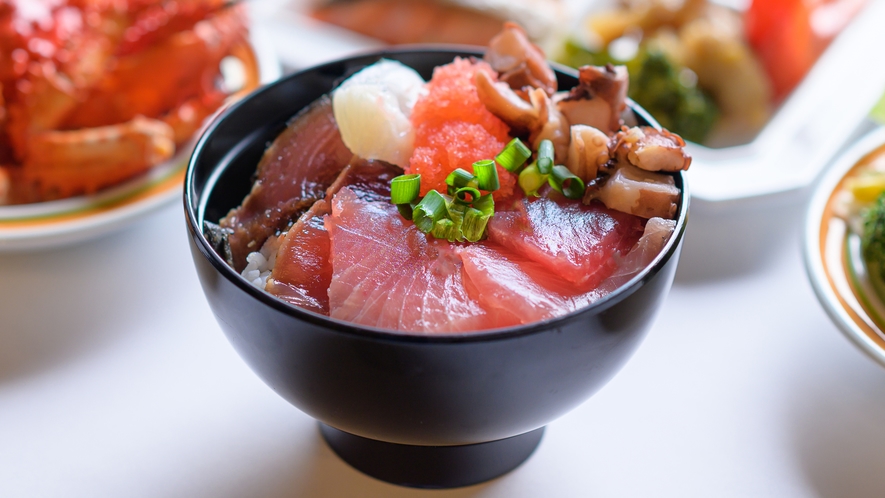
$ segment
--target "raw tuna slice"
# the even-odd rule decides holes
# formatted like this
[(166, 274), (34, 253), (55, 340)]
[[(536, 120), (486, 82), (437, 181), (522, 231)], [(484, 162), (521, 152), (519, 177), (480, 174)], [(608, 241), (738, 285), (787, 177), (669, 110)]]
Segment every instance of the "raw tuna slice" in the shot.
[(643, 220), (639, 217), (610, 210), (598, 203), (587, 205), (578, 202), (553, 200), (544, 196), (531, 200), (525, 199), (516, 204), (514, 210), (497, 212), (488, 225), (489, 239), (509, 249), (519, 255), (547, 267), (550, 272), (585, 289), (592, 289), (616, 269), (614, 256), (627, 253), (643, 233)]
[(270, 278), (267, 282), (266, 290), (272, 294), (289, 303), (317, 313), (328, 314), (328, 297), (326, 292), (331, 280), (331, 266), (328, 261), (330, 246), (329, 238), (323, 223), (323, 216), (331, 212), (328, 201), (324, 199), (315, 203), (289, 230), (282, 243)]
[(675, 229), (676, 221), (655, 217), (647, 221), (643, 234), (630, 252), (623, 258), (618, 261), (618, 267), (612, 275), (601, 283), (597, 289), (605, 293), (609, 293), (625, 284), (650, 264), (659, 255)]
[(443, 240), (430, 238), (400, 216), (395, 207), (386, 202), (368, 202), (359, 198), (350, 188), (344, 187), (332, 200), (332, 215), (326, 217), (325, 225), (330, 234), (333, 275), (329, 290), (331, 317), (359, 324), (413, 332), (451, 332), (476, 330), (495, 326), (486, 312), (467, 293), (462, 275), (462, 266), (457, 247)]
[(353, 155), (343, 143), (333, 116), (331, 102), (328, 97), (322, 97), (298, 114), (265, 152), (257, 168), (257, 179), (251, 191), (241, 206), (232, 210), (220, 223), (222, 227), (233, 229), (229, 239), (233, 266), (239, 272), (246, 266), (246, 257), (250, 252), (257, 251), (270, 235), (285, 228), (296, 215), (310, 207), (334, 181), (339, 173), (351, 160)]
[(472, 296), (487, 310), (509, 316), (513, 323), (531, 323), (561, 315), (588, 305), (606, 293), (598, 289), (586, 290), (551, 273), (547, 267), (514, 253), (493, 243), (468, 245), (461, 251), (466, 279), (470, 282), (469, 288)]
[(389, 201), (391, 180), (402, 172), (399, 168), (380, 161), (361, 161), (347, 166), (328, 190), (325, 198), (315, 202), (281, 238), (280, 246), (271, 277), (266, 286), (267, 291), (290, 303), (308, 310), (329, 315), (328, 289), (332, 279), (332, 269), (330, 261), (330, 240), (324, 225), (324, 216), (331, 213), (330, 198), (344, 186), (348, 186), (361, 199), (369, 201)]

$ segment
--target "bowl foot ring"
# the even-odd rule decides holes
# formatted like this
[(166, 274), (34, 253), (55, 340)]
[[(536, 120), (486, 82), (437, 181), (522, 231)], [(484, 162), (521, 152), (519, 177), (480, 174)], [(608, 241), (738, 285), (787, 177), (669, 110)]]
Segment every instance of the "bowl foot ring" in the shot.
[(372, 477), (398, 485), (420, 488), (453, 488), (480, 483), (502, 475), (514, 469), (526, 460), (538, 446), (543, 435), (544, 427), (514, 437), (483, 443), (453, 446), (418, 446), (384, 442), (350, 434), (320, 423), (320, 430), (325, 440), (337, 455), (354, 468)]

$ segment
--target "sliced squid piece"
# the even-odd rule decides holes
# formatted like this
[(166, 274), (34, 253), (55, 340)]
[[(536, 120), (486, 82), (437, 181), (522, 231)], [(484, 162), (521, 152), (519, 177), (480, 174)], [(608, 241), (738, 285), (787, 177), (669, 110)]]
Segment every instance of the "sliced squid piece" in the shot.
[(596, 198), (604, 203), (608, 208), (646, 218), (656, 217), (670, 219), (675, 217), (678, 206), (680, 191), (675, 185), (675, 179), (670, 175), (645, 171), (629, 164), (623, 164), (597, 189), (588, 189), (584, 199), (585, 203)]
[(490, 76), (483, 71), (476, 71), (475, 81), (479, 98), (488, 110), (503, 121), (514, 130), (521, 132), (536, 130), (541, 127), (547, 116), (547, 102), (543, 90), (539, 89), (532, 89), (529, 93), (530, 103), (524, 100), (504, 82), (493, 82)]
[(627, 162), (644, 170), (654, 172), (658, 171), (673, 172), (688, 169), (691, 163), (691, 158), (685, 150), (685, 142), (680, 136), (665, 130), (658, 130), (654, 128), (642, 126), (622, 130), (614, 137), (612, 153), (620, 162)]
[(595, 179), (599, 168), (610, 160), (609, 149), (609, 137), (603, 132), (589, 125), (572, 125), (570, 131), (571, 141), (569, 147), (567, 166), (571, 172), (581, 178), (585, 184)]
[(556, 92), (557, 82), (555, 74), (548, 63), (542, 50), (531, 42), (523, 28), (513, 22), (505, 22), (503, 31), (492, 39), (484, 58), (499, 75), (499, 79), (505, 82), (514, 90), (521, 90), (525, 87), (542, 88), (550, 97)]
[(625, 66), (616, 66), (608, 65), (603, 67), (591, 66), (585, 66), (579, 69), (579, 84), (570, 91), (566, 97), (557, 99), (557, 106), (572, 124), (586, 124), (610, 133), (617, 131), (621, 125), (621, 115), (626, 108), (626, 100), (629, 77)]

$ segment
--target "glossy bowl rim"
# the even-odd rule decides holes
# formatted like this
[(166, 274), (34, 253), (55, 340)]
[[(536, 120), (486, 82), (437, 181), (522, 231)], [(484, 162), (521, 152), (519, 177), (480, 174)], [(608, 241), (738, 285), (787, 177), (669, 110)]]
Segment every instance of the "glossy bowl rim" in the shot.
[(856, 323), (842, 304), (837, 292), (830, 284), (827, 270), (823, 260), (824, 255), (820, 249), (824, 213), (835, 190), (851, 170), (868, 154), (885, 145), (885, 127), (879, 127), (866, 134), (840, 155), (816, 186), (806, 214), (803, 238), (803, 252), (806, 271), (816, 296), (827, 314), (841, 332), (846, 337), (870, 358), (885, 367), (885, 350), (867, 335)]
[[(549, 331), (580, 314), (591, 312), (597, 315), (625, 299), (658, 273), (677, 252), (683, 238), (689, 210), (690, 194), (684, 170), (678, 173), (682, 186), (676, 226), (665, 246), (650, 264), (622, 286), (590, 305), (553, 318), (522, 325), (477, 331), (421, 333), (397, 331), (355, 324), (298, 308), (256, 287), (246, 280), (222, 259), (211, 246), (202, 230), (203, 212), (196, 213), (192, 207), (196, 205), (202, 212), (202, 204), (194, 192), (194, 171), (198, 158), (212, 134), (224, 120), (270, 89), (304, 73), (316, 71), (368, 57), (384, 57), (388, 55), (428, 52), (451, 53), (455, 56), (480, 57), (485, 51), (473, 46), (453, 45), (405, 45), (362, 52), (297, 71), (254, 91), (216, 116), (203, 132), (196, 144), (187, 166), (183, 199), (187, 225), (197, 243), (199, 251), (221, 275), (248, 295), (280, 312), (325, 328), (333, 332), (349, 334), (371, 339), (418, 343), (458, 343), (500, 340)], [(628, 106), (656, 129), (661, 126), (642, 108), (628, 98)], [(576, 70), (551, 62), (555, 71), (577, 78)], [(204, 195), (211, 191), (209, 179), (204, 190)]]

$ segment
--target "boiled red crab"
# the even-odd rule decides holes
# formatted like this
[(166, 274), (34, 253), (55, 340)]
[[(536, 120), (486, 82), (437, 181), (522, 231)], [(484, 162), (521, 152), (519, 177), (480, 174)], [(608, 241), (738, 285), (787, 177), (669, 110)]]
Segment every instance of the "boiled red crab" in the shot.
[(247, 89), (257, 85), (256, 61), (249, 47), (242, 6), (232, 6), (224, 0), (0, 0), (0, 163), (5, 177), (11, 178), (11, 188), (1, 202), (31, 202), (94, 192), (143, 172), (170, 157), (228, 97), (230, 92), (219, 84), (221, 59), (233, 55), (246, 65)]

